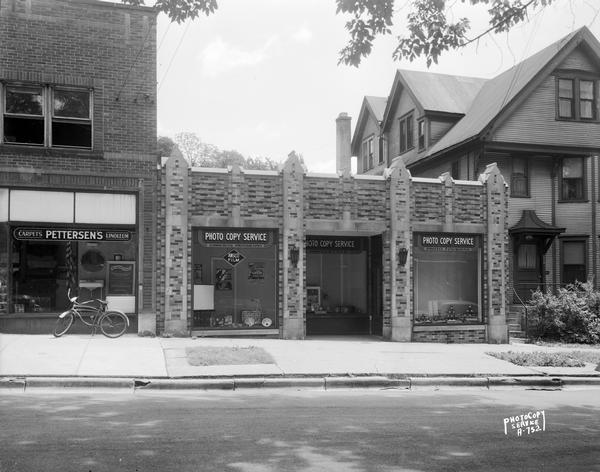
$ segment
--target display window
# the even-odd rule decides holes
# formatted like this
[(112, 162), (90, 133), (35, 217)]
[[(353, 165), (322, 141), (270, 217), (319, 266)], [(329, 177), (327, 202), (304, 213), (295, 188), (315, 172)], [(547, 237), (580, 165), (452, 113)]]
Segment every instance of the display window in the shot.
[(481, 303), (482, 259), (481, 236), (472, 234), (440, 233), (417, 233), (414, 237), (413, 256), (414, 310), (414, 324), (472, 324), (481, 322)]
[(307, 334), (370, 334), (371, 328), (372, 310), (369, 309), (369, 243), (367, 237), (333, 236), (306, 236), (306, 294)]
[(193, 232), (193, 265), (192, 269), (193, 293), (194, 327), (202, 329), (272, 329), (278, 327), (277, 312), (277, 231), (268, 229), (196, 228)]
[(18, 226), (11, 229), (12, 236), (10, 257), (11, 273), (11, 313), (50, 313), (64, 310), (69, 306), (68, 293), (75, 294), (82, 300), (95, 298), (108, 299), (112, 297), (112, 303), (122, 308), (124, 299), (129, 307), (126, 311), (131, 312), (135, 311), (135, 287), (137, 246), (134, 227), (126, 228), (68, 227), (32, 227)]

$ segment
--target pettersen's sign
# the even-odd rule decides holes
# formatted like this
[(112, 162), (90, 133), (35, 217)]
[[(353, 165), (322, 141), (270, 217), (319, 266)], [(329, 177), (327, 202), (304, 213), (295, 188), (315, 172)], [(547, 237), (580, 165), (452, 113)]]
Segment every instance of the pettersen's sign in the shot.
[(274, 239), (272, 231), (264, 230), (233, 230), (212, 229), (208, 230), (198, 230), (198, 242), (204, 246), (247, 246), (264, 247), (272, 245)]
[(123, 230), (74, 229), (60, 228), (38, 228), (21, 227), (13, 229), (13, 235), (16, 240), (53, 241), (127, 241), (131, 241), (131, 232)]
[(440, 233), (422, 233), (417, 235), (417, 245), (426, 248), (445, 248), (466, 249), (475, 248), (480, 246), (480, 239), (478, 235), (468, 234)]

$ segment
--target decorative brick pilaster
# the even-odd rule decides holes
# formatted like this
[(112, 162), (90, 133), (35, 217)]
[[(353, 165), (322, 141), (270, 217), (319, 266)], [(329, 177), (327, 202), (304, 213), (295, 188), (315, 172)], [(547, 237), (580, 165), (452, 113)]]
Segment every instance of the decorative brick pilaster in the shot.
[[(390, 170), (388, 174), (389, 188), (389, 218), (390, 224), (388, 233), (384, 238), (384, 298), (383, 333), (384, 338), (398, 341), (407, 342), (411, 340), (411, 261), (412, 257), (410, 193), (411, 189), (411, 177), (409, 172), (401, 162), (399, 165)], [(398, 260), (400, 249), (407, 249), (408, 255), (406, 263), (402, 266)]]
[[(283, 222), (282, 253), (282, 269), (283, 321), (282, 338), (287, 339), (303, 339), (305, 335), (304, 305), (305, 277), (304, 210), (304, 198), (303, 191), (305, 170), (297, 156), (292, 153), (285, 162), (283, 170)], [(299, 254), (296, 266), (290, 260), (291, 249), (297, 250)]]
[(487, 166), (479, 180), (484, 184), (485, 206), (484, 220), (486, 224), (485, 245), (485, 252), (486, 272), (484, 280), (484, 302), (486, 307), (488, 330), (488, 343), (508, 343), (508, 330), (506, 316), (506, 306), (507, 302), (506, 291), (506, 286), (508, 274), (508, 258), (507, 254), (508, 240), (508, 229), (507, 224), (508, 205), (507, 186), (502, 175), (495, 163)]
[(177, 152), (170, 157), (165, 166), (165, 260), (165, 302), (164, 306), (165, 332), (183, 333), (188, 331), (188, 297), (190, 290), (188, 286), (188, 266), (190, 250), (190, 239), (188, 233), (188, 209), (189, 163)]

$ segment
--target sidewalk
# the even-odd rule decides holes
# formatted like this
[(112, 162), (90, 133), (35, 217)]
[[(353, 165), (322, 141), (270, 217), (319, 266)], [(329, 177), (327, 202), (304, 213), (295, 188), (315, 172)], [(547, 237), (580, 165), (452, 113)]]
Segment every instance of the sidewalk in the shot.
[[(544, 347), (516, 342), (509, 345), (466, 344), (395, 343), (367, 337), (315, 337), (300, 341), (272, 339), (198, 338), (143, 338), (132, 334), (116, 339), (110, 339), (100, 335), (68, 335), (57, 339), (50, 335), (30, 335), (0, 334), (0, 377), (7, 381), (26, 379), (54, 378), (69, 379), (105, 379), (126, 380), (138, 385), (164, 385), (167, 380), (172, 385), (188, 385), (190, 380), (201, 380), (216, 379), (227, 381), (224, 385), (249, 384), (253, 378), (255, 385), (265, 379), (316, 379), (316, 386), (326, 378), (331, 386), (334, 379), (346, 378), (348, 386), (355, 386), (356, 379), (378, 378), (378, 384), (387, 385), (385, 379), (389, 380), (392, 386), (405, 385), (400, 380), (421, 379), (415, 383), (428, 383), (422, 378), (435, 379), (474, 379), (472, 385), (481, 385), (481, 379), (485, 379), (488, 387), (491, 379), (529, 379), (530, 383), (537, 377), (544, 386), (553, 378), (588, 379), (600, 387), (600, 372), (596, 372), (593, 364), (577, 368), (562, 368), (522, 367), (485, 355), (491, 351), (556, 351), (564, 348)], [(262, 348), (273, 357), (275, 364), (200, 366), (192, 366), (187, 361), (185, 348), (196, 346), (245, 347), (254, 346)]]

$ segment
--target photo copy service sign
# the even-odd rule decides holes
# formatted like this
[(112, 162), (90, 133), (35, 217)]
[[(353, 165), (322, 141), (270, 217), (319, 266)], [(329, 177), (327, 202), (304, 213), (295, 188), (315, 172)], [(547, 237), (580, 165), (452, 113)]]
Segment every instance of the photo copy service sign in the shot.
[(480, 247), (480, 236), (476, 234), (439, 233), (418, 233), (416, 236), (416, 245), (426, 250), (449, 251), (473, 250)]

